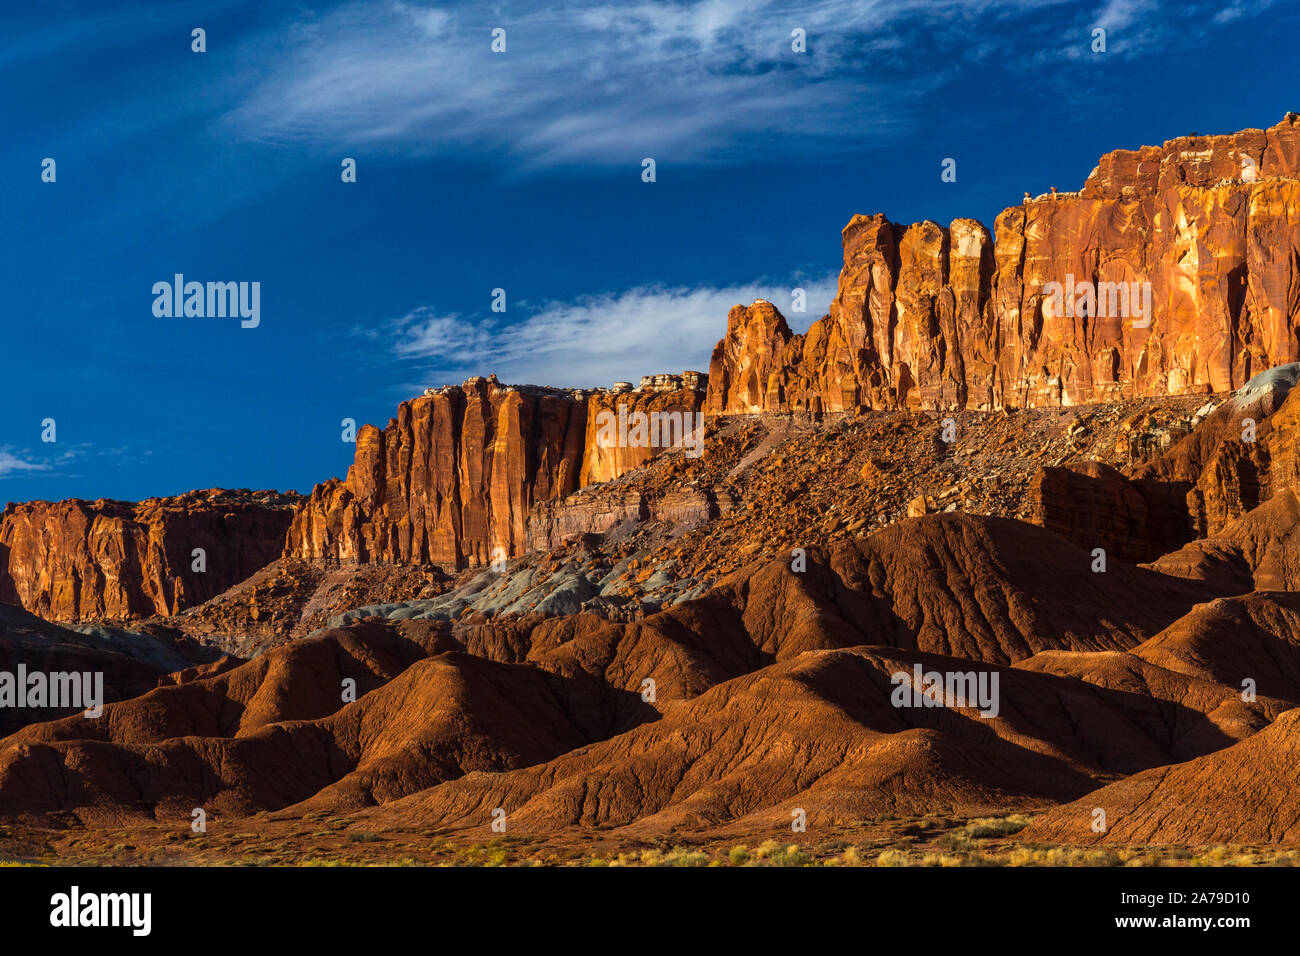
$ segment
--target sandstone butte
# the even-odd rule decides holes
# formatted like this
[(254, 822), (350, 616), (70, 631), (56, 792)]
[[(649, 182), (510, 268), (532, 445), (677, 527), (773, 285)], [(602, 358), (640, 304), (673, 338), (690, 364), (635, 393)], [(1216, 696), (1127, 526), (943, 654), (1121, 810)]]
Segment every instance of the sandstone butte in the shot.
[[(957, 218), (947, 228), (929, 221), (901, 227), (880, 215), (855, 215), (843, 231), (843, 267), (830, 312), (802, 335), (794, 334), (776, 307), (764, 301), (731, 309), (726, 334), (712, 354), (706, 413), (819, 412), (895, 407), (980, 409), (1089, 404), (1126, 398), (1229, 391), (1269, 368), (1297, 360), (1300, 305), (1300, 115), (1290, 113), (1275, 127), (1226, 135), (1181, 137), (1157, 147), (1113, 151), (1102, 157), (1080, 191), (1039, 196), (998, 214), (993, 232), (973, 219)], [(1138, 329), (1122, 314), (1064, 315), (1044, 306), (1052, 283), (1065, 283), (1070, 275), (1076, 283), (1151, 283), (1151, 326)]]

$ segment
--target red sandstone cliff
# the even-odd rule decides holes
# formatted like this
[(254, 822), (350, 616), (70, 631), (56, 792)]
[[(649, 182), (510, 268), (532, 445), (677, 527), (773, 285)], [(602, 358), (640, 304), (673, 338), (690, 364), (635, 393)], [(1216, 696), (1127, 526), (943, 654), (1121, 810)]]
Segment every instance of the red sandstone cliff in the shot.
[(498, 547), (511, 557), (525, 550), (527, 513), (536, 502), (567, 495), (578, 487), (586, 422), (586, 403), (562, 392), (504, 387), (492, 379), (479, 378), (404, 402), (384, 430), (367, 425), (358, 431), (355, 459), (344, 482), (336, 479), (316, 487), (295, 515), (286, 544), (286, 554), (308, 559), (432, 563), (455, 569), (489, 563)]
[[(551, 505), (583, 486), (614, 479), (662, 451), (659, 441), (602, 444), (597, 417), (602, 412), (732, 413), (851, 410), (860, 408), (1040, 406), (1235, 389), (1260, 370), (1300, 359), (1300, 116), (1289, 114), (1278, 126), (1223, 136), (1191, 137), (1105, 155), (1079, 192), (1040, 196), (999, 214), (995, 234), (973, 219), (899, 226), (880, 216), (854, 216), (843, 231), (843, 270), (828, 315), (797, 336), (773, 304), (761, 300), (731, 309), (725, 335), (713, 352), (706, 397), (688, 381), (652, 382), (649, 390), (594, 393), (503, 386), (490, 377), (406, 401), (386, 428), (362, 427), (348, 478), (321, 484), (297, 507), (284, 544), (285, 555), (311, 560), (426, 563), (458, 568), (488, 564), (499, 549), (512, 558), (574, 523), (582, 527), (643, 506), (635, 501), (600, 502), (601, 520), (556, 516)], [(0, 527), (0, 554), (10, 569), (0, 591), (51, 617), (119, 616), (176, 610), (216, 593), (267, 563), (260, 542), (236, 576), (187, 581), (184, 562), (164, 537), (195, 547), (188, 529), (168, 535), (165, 517), (142, 516), (121, 503), (24, 505)], [(1072, 276), (1076, 283), (1151, 285), (1149, 328), (1094, 304), (1095, 316), (1052, 308), (1047, 290)], [(1211, 488), (1194, 521), (1202, 533), (1235, 512)], [(1240, 498), (1251, 499), (1250, 476), (1259, 464), (1223, 454), (1222, 468), (1244, 473)], [(1074, 478), (1058, 474), (1043, 494), (1065, 501)], [(1136, 554), (1155, 546), (1143, 536), (1129, 536)], [(546, 512), (537, 530), (528, 528), (533, 513)]]
[[(619, 425), (620, 415), (671, 415), (676, 424), (692, 420), (705, 395), (688, 376), (658, 376), (636, 391), (598, 392), (503, 386), (494, 377), (472, 379), (461, 386), (437, 389), (402, 404), (385, 429), (365, 426), (358, 431), (356, 456), (346, 479), (319, 484), (298, 508), (287, 538), (286, 555), (307, 559), (352, 562), (430, 563), (453, 569), (486, 565), (500, 552), (511, 558), (530, 550), (529, 516), (541, 505), (561, 500), (582, 486), (607, 481), (642, 464), (667, 448), (661, 432), (646, 433), (644, 442)], [(614, 429), (601, 431), (607, 415)]]
[[(588, 399), (585, 437), (580, 482), (583, 487), (608, 481), (641, 465), (673, 445), (680, 444), (702, 452), (703, 430), (697, 427), (696, 413), (703, 410), (704, 392), (685, 386), (654, 391), (639, 391), (627, 393), (597, 392)], [(638, 426), (646, 429), (645, 440), (626, 440)]]
[[(0, 515), (0, 602), (19, 605), (44, 618), (56, 620), (117, 619), (170, 614), (205, 601), (252, 574), (280, 555), (295, 499), (272, 492), (212, 490), (131, 503), (103, 499), (9, 504)], [(194, 571), (194, 549), (204, 549), (205, 571)]]
[[(795, 335), (770, 302), (734, 308), (712, 358), (706, 411), (716, 414), (806, 410), (816, 412), (901, 406), (923, 408), (1070, 405), (1133, 397), (1232, 390), (1260, 371), (1300, 359), (1300, 116), (1293, 113), (1271, 129), (1174, 139), (1159, 147), (1115, 151), (1103, 157), (1080, 192), (1045, 195), (1003, 211), (996, 219), (995, 236), (973, 219), (957, 219), (946, 229), (930, 221), (903, 227), (878, 216), (854, 216), (843, 232), (844, 268), (830, 312), (803, 335)], [(1104, 291), (1109, 283), (1150, 283), (1150, 325), (1139, 328)], [(1104, 301), (1088, 316), (1051, 307), (1049, 283), (1066, 283), (1088, 283)]]

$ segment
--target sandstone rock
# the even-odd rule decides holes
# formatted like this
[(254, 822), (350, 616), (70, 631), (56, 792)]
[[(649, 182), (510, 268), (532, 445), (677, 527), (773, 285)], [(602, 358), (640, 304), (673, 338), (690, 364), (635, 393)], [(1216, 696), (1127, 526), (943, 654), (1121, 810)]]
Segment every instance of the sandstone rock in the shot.
[[(581, 486), (608, 481), (642, 465), (651, 458), (675, 445), (702, 450), (703, 431), (697, 427), (696, 414), (702, 412), (705, 391), (694, 388), (656, 388), (652, 382), (649, 391), (638, 391), (630, 394), (596, 393), (588, 400), (585, 435), (579, 482)], [(643, 440), (638, 440), (634, 430), (642, 422), (647, 430)]]
[(1187, 484), (1152, 481), (1130, 481), (1117, 470), (1100, 462), (1085, 462), (1062, 467), (1041, 467), (1030, 484), (1031, 520), (1086, 549), (1103, 548), (1109, 556), (1132, 563), (1150, 561), (1189, 542), (1193, 529), (1185, 501)]
[[(93, 501), (32, 502), (8, 505), (0, 516), (0, 601), (17, 604), (51, 620), (120, 619), (172, 614), (205, 601), (255, 572), (279, 556), (296, 498), (271, 492), (213, 490), (131, 503), (104, 499)], [(196, 547), (205, 551), (206, 571), (192, 571)]]
[(602, 533), (625, 521), (649, 518), (650, 512), (645, 496), (637, 489), (621, 487), (606, 488), (594, 487), (561, 500), (540, 502), (534, 509), (529, 522), (529, 543), (532, 550), (548, 550), (575, 536), (592, 533)]
[(914, 518), (933, 513), (936, 509), (934, 499), (924, 495), (919, 495), (909, 501), (907, 507), (907, 517)]
[(781, 313), (769, 301), (757, 300), (750, 306), (735, 306), (730, 311), (725, 335), (715, 348), (711, 359), (706, 410), (711, 413), (752, 413), (778, 410), (786, 404), (782, 384), (786, 369), (799, 366), (797, 359), (786, 355), (787, 347), (796, 339)]
[[(288, 537), (285, 556), (312, 560), (435, 564), (451, 570), (486, 565), (497, 555), (514, 558), (536, 544), (545, 547), (571, 533), (600, 530), (641, 509), (634, 503), (618, 509), (612, 520), (580, 516), (581, 506), (561, 515), (549, 507), (583, 486), (609, 481), (655, 457), (680, 438), (682, 425), (693, 428), (705, 394), (685, 382), (698, 383), (698, 372), (680, 377), (664, 377), (663, 388), (582, 393), (543, 388), (502, 386), (494, 377), (472, 379), (459, 387), (442, 388), (403, 403), (383, 431), (367, 425), (358, 431), (355, 460), (343, 482), (336, 479), (317, 486), (296, 512)], [(648, 426), (644, 442), (632, 430), (643, 415)], [(530, 532), (530, 515), (537, 507), (541, 526)], [(613, 431), (601, 431), (609, 414)]]
[[(711, 413), (825, 412), (898, 406), (924, 408), (1074, 405), (1134, 397), (1223, 392), (1240, 386), (1261, 370), (1300, 359), (1300, 314), (1295, 293), (1300, 245), (1300, 116), (1291, 113), (1275, 127), (1223, 136), (1185, 138), (1104, 157), (1081, 192), (1041, 198), (1004, 210), (995, 221), (995, 236), (973, 219), (899, 226), (880, 216), (854, 216), (843, 232), (844, 263), (831, 311), (802, 335), (795, 335), (770, 302), (734, 308), (711, 362), (707, 408)], [(1103, 302), (1086, 315), (1045, 305), (1051, 283), (1067, 283), (1088, 283)], [(1108, 290), (1115, 283), (1150, 283), (1151, 324), (1144, 328)], [(1247, 158), (1259, 173), (1242, 177)]]
[(1188, 510), (1197, 536), (1216, 535), (1228, 524), (1270, 498), (1287, 490), (1300, 490), (1300, 465), (1295, 446), (1300, 436), (1300, 389), (1293, 388), (1300, 379), (1300, 364), (1294, 362), (1259, 374), (1203, 419), (1199, 427), (1163, 455), (1135, 470), (1135, 477), (1183, 484), (1187, 489)]
[(586, 404), (559, 392), (505, 388), (493, 378), (471, 379), (462, 386), (403, 402), (384, 430), (367, 425), (358, 431), (355, 459), (344, 482), (336, 479), (316, 487), (295, 514), (285, 547), (286, 556), (330, 561), (430, 563), (454, 569), (491, 563), (494, 554), (519, 555), (526, 547), (526, 517), (535, 502), (564, 497), (578, 487), (586, 420)]
[(869, 459), (863, 463), (858, 475), (869, 487), (874, 486), (882, 482), (885, 477), (879, 462), (873, 459)]

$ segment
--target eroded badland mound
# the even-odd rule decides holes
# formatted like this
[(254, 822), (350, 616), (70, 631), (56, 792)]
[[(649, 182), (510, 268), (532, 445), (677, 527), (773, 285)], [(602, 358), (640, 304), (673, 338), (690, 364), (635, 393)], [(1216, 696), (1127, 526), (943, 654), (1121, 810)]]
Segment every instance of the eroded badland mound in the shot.
[[(709, 369), (589, 390), (512, 386), (483, 377), (404, 401), (384, 428), (361, 428), (351, 469), (305, 496), (217, 490), (143, 502), (34, 502), (6, 507), (0, 525), (0, 675), (19, 669), (104, 674), (103, 714), (68, 705), (0, 708), (0, 854), (76, 862), (586, 861), (688, 846), (690, 860), (977, 861), (1033, 862), (1038, 844), (1129, 860), (1193, 858), (1206, 845), (1245, 845), (1273, 860), (1300, 848), (1300, 538), (1300, 116), (1268, 128), (1107, 154), (1079, 192), (1044, 195), (998, 215), (993, 232), (973, 220), (898, 226), (879, 216), (854, 216), (843, 232), (843, 271), (829, 314), (800, 336), (768, 301), (733, 308)], [(1069, 281), (1093, 293), (1063, 309), (1050, 287)], [(1107, 310), (1119, 289), (1141, 289), (1132, 315)], [(654, 422), (638, 439), (627, 423)]]

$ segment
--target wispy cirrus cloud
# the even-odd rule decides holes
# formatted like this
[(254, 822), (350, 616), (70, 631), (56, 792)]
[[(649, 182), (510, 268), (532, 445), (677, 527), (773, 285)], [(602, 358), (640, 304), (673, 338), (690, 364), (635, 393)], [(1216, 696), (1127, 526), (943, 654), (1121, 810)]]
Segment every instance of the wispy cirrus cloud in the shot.
[(26, 452), (11, 445), (0, 446), (0, 479), (36, 475), (54, 475), (61, 474), (59, 470), (82, 457), (89, 446), (86, 442), (50, 452), (47, 456), (43, 457)]
[(1216, 24), (1225, 24), (1236, 20), (1255, 16), (1265, 12), (1277, 4), (1278, 0), (1240, 0), (1222, 7), (1214, 16), (1212, 21)]
[(0, 479), (26, 473), (46, 471), (50, 470), (52, 466), (48, 461), (40, 461), (29, 459), (10, 447), (0, 447)]
[(1094, 26), (1108, 31), (1125, 29), (1144, 19), (1154, 19), (1159, 11), (1158, 3), (1154, 0), (1107, 0), (1091, 18)]
[(75, 472), (90, 459), (106, 459), (119, 464), (140, 462), (153, 454), (153, 449), (133, 443), (114, 447), (100, 448), (89, 442), (81, 442), (69, 445), (61, 442), (48, 447), (48, 454), (29, 451), (10, 445), (0, 446), (0, 480), (12, 478), (56, 478), (81, 477)]
[[(907, 126), (923, 96), (953, 79), (962, 62), (1004, 57), (1012, 70), (1088, 58), (1093, 27), (1107, 30), (1107, 52), (1122, 59), (1148, 54), (1267, 8), (1273, 0), (1239, 0), (1228, 8), (1198, 0), (1163, 5), (1155, 0), (1102, 0), (1094, 4), (1049, 0), (638, 0), (624, 4), (598, 0), (503, 4), (490, 12), (464, 2), (440, 6), (385, 0), (345, 5), (303, 18), (268, 39), (253, 60), (269, 65), (227, 120), (242, 135), (278, 142), (320, 142), (409, 153), (498, 152), (518, 166), (639, 162), (645, 155), (680, 162), (728, 161), (759, 147), (766, 152), (804, 152), (888, 138)], [(491, 52), (491, 30), (506, 29), (506, 53)], [(795, 28), (806, 34), (806, 53), (791, 50)]]
[[(719, 288), (646, 286), (530, 307), (526, 303), (512, 309), (525, 317), (446, 315), (427, 307), (418, 308), (378, 329), (358, 330), (358, 334), (387, 341), (392, 355), (424, 373), (423, 385), (454, 383), (472, 375), (496, 373), (503, 381), (579, 387), (606, 385), (619, 380), (637, 381), (641, 375), (690, 368), (706, 371), (713, 347), (723, 333), (729, 307), (763, 297), (775, 303), (797, 331), (825, 312), (836, 290), (836, 275), (792, 279), (785, 281), (761, 281)], [(804, 289), (806, 312), (791, 313), (792, 290)]]
[(1071, 27), (1063, 38), (1043, 49), (1032, 61), (1039, 66), (1066, 60), (1076, 61), (1097, 60), (1098, 54), (1093, 48), (1093, 30), (1105, 30), (1105, 56), (1125, 60), (1154, 55), (1166, 55), (1207, 42), (1211, 33), (1235, 21), (1254, 17), (1266, 12), (1277, 0), (1242, 0), (1225, 6), (1221, 3), (1195, 0), (1185, 3), (1170, 3), (1165, 0), (1103, 0), (1097, 6), (1086, 8), (1071, 19)]
[[(264, 60), (274, 66), (228, 120), (245, 135), (276, 141), (324, 141), (419, 152), (498, 151), (533, 164), (639, 162), (643, 156), (699, 161), (735, 155), (761, 141), (765, 150), (806, 151), (853, 139), (888, 136), (906, 116), (909, 101), (944, 80), (929, 56), (935, 46), (966, 46), (969, 20), (1062, 2), (1051, 0), (821, 0), (779, 4), (770, 0), (670, 0), (507, 5), (490, 14), (465, 4), (434, 8), (393, 1), (350, 5), (296, 23)], [(506, 53), (491, 52), (491, 29), (506, 29)], [(796, 28), (806, 34), (806, 53), (791, 49)], [(905, 65), (924, 56), (927, 66), (908, 72)]]

